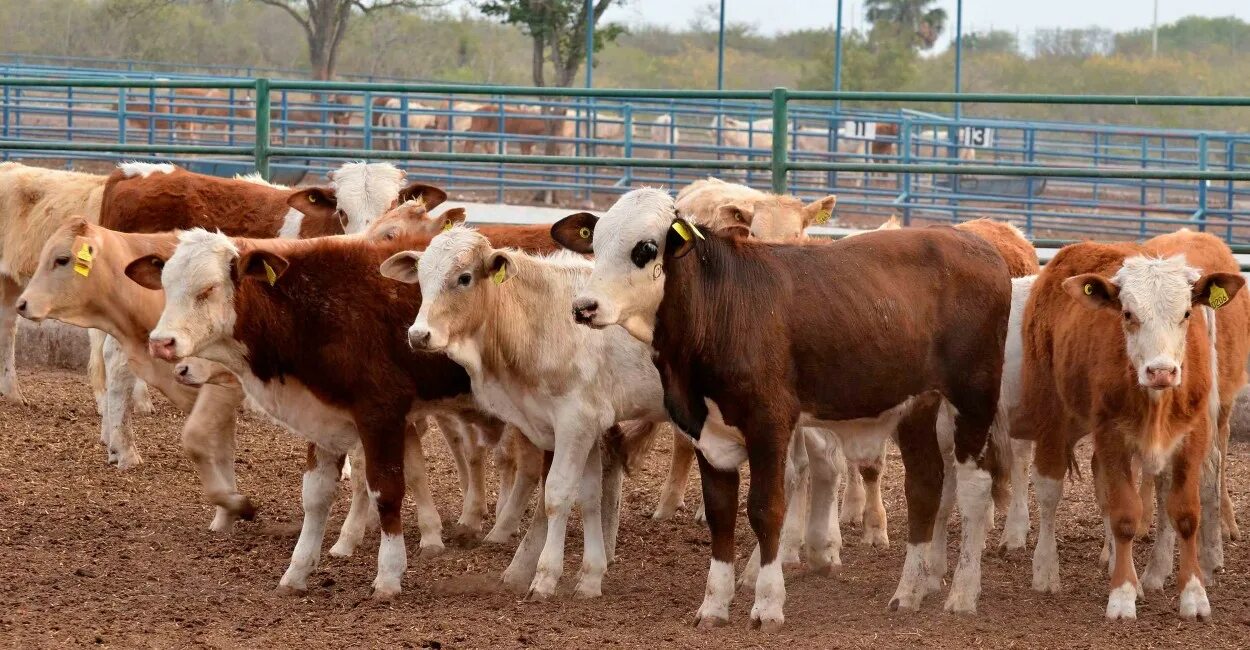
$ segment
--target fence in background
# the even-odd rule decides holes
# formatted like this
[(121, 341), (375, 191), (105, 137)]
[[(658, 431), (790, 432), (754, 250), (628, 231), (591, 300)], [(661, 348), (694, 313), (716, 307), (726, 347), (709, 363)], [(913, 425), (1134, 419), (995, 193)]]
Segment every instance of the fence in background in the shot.
[(343, 159), (385, 159), (399, 162), (415, 176), (480, 199), (526, 201), (533, 192), (559, 192), (579, 203), (604, 204), (619, 192), (643, 184), (677, 187), (708, 174), (806, 197), (838, 193), (840, 218), (873, 220), (897, 213), (907, 221), (955, 221), (984, 216), (1013, 221), (1036, 237), (1108, 236), (1141, 237), (1187, 225), (1237, 241), (1250, 241), (1250, 134), (972, 118), (957, 120), (927, 112), (834, 110), (835, 101), (950, 102), (1247, 107), (1250, 98), (1154, 97), (768, 91), (687, 91), (531, 88), (442, 84), (320, 82), (0, 66), (0, 146), (5, 156), (112, 160), (121, 155), (170, 159), (213, 174), (256, 170), (279, 181), (295, 181), (307, 171), (322, 172)]

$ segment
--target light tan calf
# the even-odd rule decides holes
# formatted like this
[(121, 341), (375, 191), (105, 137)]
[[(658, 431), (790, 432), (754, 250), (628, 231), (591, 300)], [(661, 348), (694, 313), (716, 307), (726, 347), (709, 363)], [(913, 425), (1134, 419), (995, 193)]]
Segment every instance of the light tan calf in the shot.
[(752, 236), (767, 241), (781, 241), (806, 238), (805, 228), (824, 223), (830, 219), (837, 200), (836, 196), (830, 195), (804, 205), (799, 198), (767, 193), (734, 183), (727, 183), (714, 177), (694, 182), (679, 193), (676, 202), (679, 214), (712, 230), (720, 230), (735, 226), (744, 226), (749, 229)]

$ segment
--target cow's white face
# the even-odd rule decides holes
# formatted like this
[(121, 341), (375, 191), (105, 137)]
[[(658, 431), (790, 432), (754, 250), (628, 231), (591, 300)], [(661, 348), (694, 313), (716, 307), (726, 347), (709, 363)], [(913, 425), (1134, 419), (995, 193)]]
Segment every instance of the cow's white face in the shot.
[(154, 356), (171, 361), (196, 356), (227, 363), (232, 361), (217, 345), (232, 338), (236, 319), (233, 273), (240, 251), (228, 237), (201, 229), (195, 229), (179, 234), (179, 244), (172, 255), (165, 263), (159, 279), (165, 290), (165, 307), (157, 324), (150, 334), (149, 348)]
[(566, 218), (553, 226), (552, 233), (557, 242), (575, 252), (594, 253), (594, 267), (589, 282), (573, 302), (574, 317), (579, 323), (596, 328), (619, 324), (637, 339), (651, 343), (656, 315), (664, 293), (663, 263), (666, 245), (677, 214), (673, 199), (665, 192), (655, 189), (638, 189), (623, 195), (601, 219), (583, 212)]
[(457, 226), (433, 238), (423, 254), (412, 251), (396, 254), (382, 264), (380, 271), (384, 276), (407, 283), (420, 282), (422, 301), (416, 319), (408, 331), (409, 343), (415, 349), (445, 351), (451, 345), (471, 335), (480, 328), (489, 311), (487, 293), (509, 278), (509, 259), (505, 251), (494, 251), (486, 237), (473, 230)]
[(345, 233), (352, 234), (363, 232), (371, 222), (384, 214), (395, 205), (406, 176), (404, 171), (388, 163), (349, 162), (330, 172), (328, 176), (336, 196), (338, 210), (346, 216)]
[(1217, 273), (1205, 275), (1187, 265), (1184, 256), (1161, 259), (1136, 256), (1126, 260), (1120, 270), (1110, 279), (1094, 274), (1075, 276), (1063, 282), (1065, 290), (1087, 306), (1112, 309), (1118, 312), (1125, 338), (1126, 354), (1141, 387), (1156, 391), (1180, 386), (1186, 347), (1186, 337), (1193, 309), (1202, 306), (1220, 307), (1232, 298), (1245, 283), (1239, 274)]

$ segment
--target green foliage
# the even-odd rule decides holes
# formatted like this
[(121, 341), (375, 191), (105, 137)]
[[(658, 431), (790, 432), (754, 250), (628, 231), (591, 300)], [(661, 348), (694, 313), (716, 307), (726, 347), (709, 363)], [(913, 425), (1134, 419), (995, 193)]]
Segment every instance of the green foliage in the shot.
[(962, 38), (962, 46), (965, 53), (973, 52), (998, 53), (1003, 53), (1007, 54), (1018, 53), (1019, 47), (1018, 39), (1014, 33), (1003, 30), (991, 30), (984, 32), (976, 32), (964, 34)]
[(932, 49), (945, 27), (947, 19), (947, 12), (939, 7), (933, 7), (937, 0), (866, 0), (865, 5), (867, 20), (875, 26), (884, 24), (892, 26), (898, 35), (906, 35), (906, 42), (922, 49)]
[[(479, 11), (506, 24), (514, 25), (531, 38), (535, 54), (533, 76), (535, 85), (546, 85), (541, 62), (548, 51), (557, 76), (557, 85), (564, 86), (569, 85), (585, 57), (586, 38), (587, 4), (585, 0), (477, 0), (476, 5)], [(622, 25), (611, 23), (599, 26), (598, 20), (613, 0), (598, 0), (593, 3), (593, 20), (596, 24), (592, 46), (594, 52), (600, 52), (605, 45), (614, 41), (627, 30)]]

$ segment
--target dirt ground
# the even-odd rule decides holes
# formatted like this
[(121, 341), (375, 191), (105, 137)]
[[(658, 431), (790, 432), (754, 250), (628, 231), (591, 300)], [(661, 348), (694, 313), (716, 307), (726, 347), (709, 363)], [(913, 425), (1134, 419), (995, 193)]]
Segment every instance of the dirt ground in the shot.
[[(145, 464), (125, 473), (106, 466), (89, 389), (80, 375), (63, 371), (27, 370), (20, 375), (33, 406), (0, 402), (0, 552), (0, 646), (55, 647), (98, 644), (117, 647), (545, 647), (899, 647), (1165, 647), (1243, 648), (1250, 645), (1250, 553), (1245, 542), (1227, 545), (1227, 570), (1210, 593), (1215, 622), (1186, 624), (1177, 619), (1175, 586), (1140, 603), (1137, 622), (1108, 623), (1103, 619), (1106, 579), (1096, 565), (1102, 533), (1088, 482), (1071, 484), (1059, 517), (1064, 593), (1055, 597), (1031, 592), (1029, 556), (986, 554), (980, 613), (972, 618), (942, 613), (943, 594), (930, 596), (919, 613), (890, 612), (887, 606), (901, 568), (904, 513), (897, 453), (886, 480), (892, 546), (884, 552), (856, 545), (857, 531), (848, 529), (842, 569), (832, 578), (805, 575), (801, 567), (787, 571), (786, 628), (771, 636), (748, 629), (749, 597), (738, 594), (729, 627), (702, 633), (689, 625), (703, 593), (709, 554), (708, 532), (685, 512), (669, 523), (649, 520), (667, 464), (666, 439), (640, 474), (626, 480), (617, 562), (609, 569), (602, 598), (586, 602), (568, 596), (580, 559), (580, 524), (572, 525), (560, 596), (548, 603), (528, 603), (496, 586), (513, 548), (452, 549), (430, 561), (417, 559), (414, 517), (408, 519), (410, 562), (401, 597), (385, 605), (371, 602), (367, 591), (376, 567), (376, 534), (370, 535), (354, 558), (325, 558), (305, 597), (281, 597), (273, 591), (291, 553), (300, 520), (299, 493), (304, 447), (296, 437), (256, 416), (244, 415), (239, 434), (238, 472), (242, 489), (262, 504), (257, 521), (239, 524), (230, 536), (207, 532), (211, 511), (201, 500), (198, 481), (177, 446), (181, 416), (160, 398), (157, 414), (134, 419)], [(459, 498), (454, 466), (441, 442), (429, 443), (434, 488), (445, 519), (454, 521)], [(1233, 498), (1247, 520), (1250, 445), (1236, 443), (1232, 463)], [(743, 516), (738, 525), (739, 557), (748, 555), (753, 537)], [(347, 510), (346, 484), (334, 509), (333, 535)], [(1138, 545), (1138, 567), (1143, 567), (1147, 548)]]

